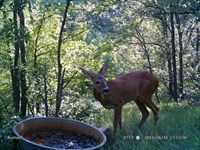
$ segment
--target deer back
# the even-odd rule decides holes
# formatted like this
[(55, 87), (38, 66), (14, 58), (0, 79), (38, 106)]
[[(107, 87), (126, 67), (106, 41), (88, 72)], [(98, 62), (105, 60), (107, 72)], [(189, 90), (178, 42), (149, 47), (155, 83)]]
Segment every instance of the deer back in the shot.
[(158, 80), (150, 73), (146, 71), (138, 71), (134, 72), (128, 73), (115, 79), (116, 80), (110, 80), (106, 83), (109, 88), (109, 93), (105, 94), (103, 92), (95, 90), (95, 86), (93, 90), (93, 92), (95, 99), (99, 100), (104, 107), (109, 108), (107, 107), (113, 108), (117, 107), (119, 105), (123, 105), (132, 100), (134, 100), (143, 97), (151, 97), (156, 90), (158, 86)]

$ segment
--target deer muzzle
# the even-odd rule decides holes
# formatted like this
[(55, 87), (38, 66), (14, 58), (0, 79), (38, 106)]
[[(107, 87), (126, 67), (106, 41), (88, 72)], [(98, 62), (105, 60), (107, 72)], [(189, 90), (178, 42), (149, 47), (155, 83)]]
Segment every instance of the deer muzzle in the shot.
[(109, 92), (109, 88), (107, 87), (103, 89), (103, 93), (106, 94), (110, 93)]

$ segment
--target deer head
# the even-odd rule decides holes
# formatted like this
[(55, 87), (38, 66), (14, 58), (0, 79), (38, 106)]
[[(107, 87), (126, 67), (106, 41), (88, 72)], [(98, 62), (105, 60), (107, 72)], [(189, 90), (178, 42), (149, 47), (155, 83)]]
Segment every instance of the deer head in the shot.
[(93, 87), (96, 91), (100, 92), (104, 92), (102, 93), (107, 94), (109, 93), (109, 86), (108, 88), (106, 80), (103, 75), (106, 73), (108, 66), (108, 62), (105, 62), (101, 69), (100, 69), (98, 73), (93, 73), (95, 72), (88, 71), (82, 68), (80, 68), (86, 77), (87, 77), (92, 80), (93, 84)]

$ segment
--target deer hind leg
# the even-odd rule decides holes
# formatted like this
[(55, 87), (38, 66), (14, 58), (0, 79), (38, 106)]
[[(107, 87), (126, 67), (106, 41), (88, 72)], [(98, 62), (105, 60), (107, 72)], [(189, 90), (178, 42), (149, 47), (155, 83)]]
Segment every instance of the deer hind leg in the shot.
[(154, 115), (154, 127), (158, 126), (157, 125), (157, 122), (159, 118), (158, 114), (159, 112), (159, 110), (156, 106), (151, 99), (147, 101), (145, 101), (145, 103), (152, 111)]
[(137, 105), (140, 110), (142, 114), (142, 118), (138, 126), (138, 128), (142, 128), (141, 127), (148, 117), (149, 115), (149, 113), (147, 109), (143, 103), (138, 100), (135, 100), (136, 105)]

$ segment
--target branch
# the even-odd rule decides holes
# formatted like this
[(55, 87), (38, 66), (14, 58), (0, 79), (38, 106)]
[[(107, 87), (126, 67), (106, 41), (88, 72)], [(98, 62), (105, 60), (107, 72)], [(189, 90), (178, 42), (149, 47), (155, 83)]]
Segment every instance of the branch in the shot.
[[(159, 46), (165, 48), (165, 46), (159, 43), (151, 42), (145, 42), (146, 45), (154, 45)], [(143, 44), (143, 42), (132, 42), (128, 44), (138, 45)]]
[(65, 82), (65, 86), (64, 84), (63, 89), (66, 88), (66, 87), (72, 80), (79, 71), (78, 70), (74, 72), (74, 74), (69, 78), (71, 79), (69, 79)]
[(67, 38), (63, 38), (63, 41), (67, 39), (75, 37), (83, 33), (89, 29), (85, 29), (81, 31), (80, 32), (73, 35)]

